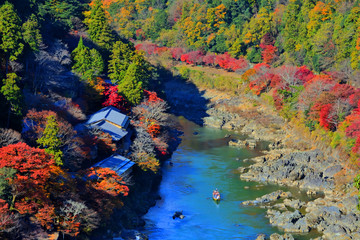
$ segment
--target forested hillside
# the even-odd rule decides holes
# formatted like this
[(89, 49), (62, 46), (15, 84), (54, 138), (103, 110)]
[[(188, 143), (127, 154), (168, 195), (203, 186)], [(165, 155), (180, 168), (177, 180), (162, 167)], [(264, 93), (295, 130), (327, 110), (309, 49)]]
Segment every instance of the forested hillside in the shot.
[[(136, 50), (132, 44), (112, 30), (100, 0), (93, 1), (69, 0), (62, 1), (43, 0), (0, 1), (0, 109), (2, 113), (0, 117), (0, 239), (55, 239), (61, 234), (63, 239), (88, 239), (94, 230), (122, 223), (113, 219), (113, 212), (124, 207), (124, 198), (132, 193), (137, 185), (137, 178), (120, 175), (110, 168), (92, 167), (113, 154), (120, 154), (136, 163), (135, 174), (149, 176), (147, 184), (142, 184), (143, 189), (152, 188), (151, 180), (156, 174), (160, 164), (159, 159), (167, 156), (168, 150), (166, 131), (167, 127), (166, 102), (149, 90), (157, 87), (155, 70), (144, 58), (142, 52)], [(123, 118), (132, 117), (130, 127), (124, 124), (122, 131), (128, 137), (120, 142), (110, 133), (84, 123), (89, 115), (104, 107), (123, 113)]]
[[(0, 0), (0, 136), (0, 239), (37, 239), (55, 237), (87, 239), (98, 229), (103, 229), (116, 222), (113, 218), (117, 209), (126, 208), (126, 197), (130, 197), (135, 185), (128, 176), (119, 176), (112, 169), (92, 166), (114, 154), (121, 154), (136, 163), (134, 173), (143, 177), (141, 186), (152, 190), (151, 181), (145, 176), (155, 177), (160, 166), (160, 160), (169, 156), (169, 133), (171, 129), (166, 111), (168, 106), (154, 90), (159, 90), (162, 71), (169, 73), (177, 72), (181, 78), (199, 82), (206, 87), (238, 94), (249, 94), (270, 104), (284, 118), (330, 148), (337, 151), (347, 168), (358, 170), (360, 159), (360, 7), (359, 1), (239, 0), (62, 0)], [(118, 144), (110, 134), (85, 124), (86, 118), (104, 107), (113, 107), (131, 119), (127, 141)], [(238, 74), (240, 80), (212, 76), (187, 66), (198, 65), (197, 69), (219, 68)], [(355, 177), (355, 187), (360, 188), (360, 177)], [(145, 197), (150, 197), (147, 191), (142, 191)], [(131, 204), (143, 204), (137, 200)], [(158, 65), (149, 64), (150, 59)]]
[(294, 0), (285, 1), (265, 0), (248, 0), (244, 1), (228, 0), (207, 0), (203, 1), (177, 0), (157, 0), (149, 1), (112, 0), (104, 1), (104, 5), (112, 18), (113, 24), (122, 36), (139, 40), (150, 39), (162, 45), (170, 47), (184, 47), (190, 50), (200, 50), (206, 52), (223, 53), (227, 52), (233, 57), (245, 56), (252, 63), (261, 63), (261, 52), (273, 50), (276, 56), (271, 63), (275, 66), (291, 63), (298, 66), (305, 65), (317, 72), (328, 70), (336, 70), (347, 73), (360, 68), (359, 61), (359, 36), (360, 32), (359, 13), (360, 9), (358, 1), (348, 1), (334, 0), (330, 1)]
[[(269, 103), (286, 119), (301, 127), (313, 137), (339, 152), (339, 157), (345, 160), (349, 167), (357, 169), (360, 161), (360, 117), (359, 113), (360, 85), (359, 71), (360, 67), (360, 8), (359, 1), (320, 1), (304, 0), (276, 1), (272, 0), (246, 1), (211, 0), (199, 1), (194, 0), (150, 1), (113, 0), (103, 2), (104, 9), (109, 13), (111, 23), (120, 35), (137, 43), (135, 47), (145, 51), (148, 56), (154, 55), (164, 60), (166, 67), (172, 68), (172, 61), (202, 66), (220, 68), (238, 73), (241, 78), (240, 83), (224, 83), (225, 80), (206, 78), (206, 74), (183, 67), (177, 68), (180, 75), (185, 79), (191, 79), (208, 87), (242, 94), (251, 92)], [(357, 188), (360, 177), (355, 180)]]

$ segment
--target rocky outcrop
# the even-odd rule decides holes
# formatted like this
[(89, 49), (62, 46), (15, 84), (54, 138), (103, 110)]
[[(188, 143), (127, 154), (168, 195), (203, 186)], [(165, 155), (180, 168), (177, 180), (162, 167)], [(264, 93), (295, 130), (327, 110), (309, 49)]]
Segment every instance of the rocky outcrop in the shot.
[[(250, 159), (255, 163), (248, 167), (241, 167), (237, 169), (240, 174), (241, 179), (250, 181), (275, 183), (281, 185), (297, 187), (306, 190), (311, 199), (306, 201), (293, 198), (290, 194), (282, 197), (283, 191), (277, 191), (254, 200), (244, 201), (241, 205), (267, 208), (267, 216), (272, 225), (282, 228), (286, 232), (305, 233), (315, 229), (324, 235), (317, 240), (328, 239), (360, 239), (359, 213), (356, 209), (358, 201), (355, 191), (352, 196), (350, 188), (345, 188), (350, 192), (346, 193), (337, 191), (335, 176), (344, 168), (338, 156), (328, 154), (316, 149), (309, 150), (315, 144), (310, 144), (309, 140), (305, 140), (280, 117), (269, 108), (258, 103), (259, 99), (248, 96), (233, 97), (224, 93), (205, 90), (200, 93), (207, 101), (199, 101), (203, 107), (206, 103), (206, 114), (202, 114), (204, 125), (217, 128), (231, 130), (248, 135), (255, 143), (261, 141), (269, 141), (268, 149), (272, 150), (264, 156)], [(295, 239), (291, 234), (272, 234), (269, 239), (264, 235), (258, 235), (258, 240), (270, 239), (274, 240)], [(240, 147), (249, 146), (248, 140), (230, 140), (229, 145)], [(182, 97), (177, 103), (183, 107)], [(195, 114), (203, 108), (190, 113)]]
[(263, 181), (275, 183), (282, 185), (295, 186), (304, 189), (311, 189), (326, 192), (330, 192), (335, 188), (334, 179), (334, 175), (342, 169), (341, 164), (335, 159), (331, 157), (327, 157), (325, 161), (325, 155), (319, 150), (310, 150), (312, 151), (296, 152), (285, 154), (278, 154), (280, 151), (256, 159), (257, 163), (251, 165), (246, 173), (241, 174), (241, 178), (245, 180), (258, 181)]
[(272, 233), (268, 239), (265, 234), (261, 234), (255, 239), (258, 240), (294, 240), (294, 238), (291, 234), (287, 233), (286, 233), (283, 235), (277, 234), (279, 233), (274, 233), (273, 235)]
[(250, 147), (248, 148), (252, 149), (256, 148), (257, 144), (257, 141), (253, 139), (242, 140), (232, 139), (231, 139), (228, 144), (230, 145), (228, 146), (241, 147), (239, 148)]
[(285, 192), (281, 190), (278, 190), (278, 191), (267, 194), (261, 197), (254, 199), (256, 200), (246, 201), (242, 202), (241, 204), (245, 206), (254, 205), (259, 205), (263, 204), (277, 201), (278, 199), (291, 197), (291, 193), (289, 192)]

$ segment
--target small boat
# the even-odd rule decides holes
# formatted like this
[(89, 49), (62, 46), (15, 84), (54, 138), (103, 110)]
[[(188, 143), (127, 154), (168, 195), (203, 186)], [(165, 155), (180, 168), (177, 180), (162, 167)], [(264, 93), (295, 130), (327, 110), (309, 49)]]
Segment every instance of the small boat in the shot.
[(220, 198), (220, 194), (218, 190), (214, 190), (212, 196), (213, 200), (217, 202), (219, 202), (221, 197)]

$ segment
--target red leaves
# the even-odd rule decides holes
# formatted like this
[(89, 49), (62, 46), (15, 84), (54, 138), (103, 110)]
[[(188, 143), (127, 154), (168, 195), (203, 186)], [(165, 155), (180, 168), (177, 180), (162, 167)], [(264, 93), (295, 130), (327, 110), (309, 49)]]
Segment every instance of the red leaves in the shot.
[(352, 95), (355, 93), (355, 88), (347, 84), (337, 84), (331, 89), (331, 93), (338, 99), (339, 98), (343, 99), (347, 99)]
[(330, 130), (331, 128), (331, 120), (330, 113), (332, 109), (332, 105), (330, 104), (325, 104), (327, 105), (320, 106), (319, 121), (320, 126), (323, 126), (326, 130)]
[(151, 136), (152, 138), (156, 137), (160, 134), (161, 126), (157, 124), (153, 123), (154, 124), (150, 124), (147, 130), (147, 131)]
[(121, 194), (124, 196), (127, 196), (129, 190), (125, 183), (119, 175), (114, 171), (108, 168), (91, 168), (87, 174), (88, 177), (94, 179), (92, 180), (91, 181), (91, 186), (96, 189), (99, 190), (103, 191), (112, 196), (117, 196)]
[(118, 88), (117, 86), (113, 86), (109, 84), (106, 84), (105, 86), (105, 90), (104, 95), (106, 96), (106, 100), (102, 104), (104, 107), (111, 106), (118, 108), (121, 111), (125, 113), (129, 112), (130, 111), (130, 107), (128, 103), (126, 102), (125, 98), (118, 93)]
[(248, 66), (247, 62), (244, 58), (236, 59), (231, 57), (228, 53), (223, 53), (225, 54), (220, 54), (215, 57), (215, 64), (219, 65), (222, 68), (228, 70), (234, 71), (239, 70), (243, 70), (247, 68)]
[(295, 77), (301, 81), (303, 85), (309, 81), (315, 76), (312, 71), (307, 68), (307, 66), (300, 66), (302, 67), (298, 68), (297, 72), (295, 73)]
[(203, 63), (206, 65), (210, 66), (214, 66), (215, 64), (215, 58), (216, 58), (215, 54), (208, 54), (204, 56), (203, 59)]
[(9, 145), (0, 149), (0, 168), (6, 167), (15, 169), (17, 170), (15, 178), (11, 180), (12, 186), (13, 188), (12, 193), (15, 197), (15, 209), (21, 214), (25, 214), (27, 213), (34, 214), (41, 224), (49, 229), (53, 222), (54, 210), (50, 200), (50, 191), (49, 186), (51, 177), (57, 173), (61, 172), (60, 168), (54, 165), (55, 163), (51, 156), (44, 151), (45, 150), (30, 147), (24, 143), (16, 143), (18, 144)]
[(261, 54), (262, 58), (264, 63), (269, 64), (271, 64), (276, 55), (277, 49), (277, 47), (270, 45), (260, 44), (260, 48), (264, 49), (263, 50)]
[(193, 64), (197, 65), (202, 63), (203, 59), (203, 53), (200, 51), (193, 51), (182, 55), (180, 59), (180, 60), (189, 64)]
[(16, 169), (17, 171), (17, 181), (22, 182), (27, 182), (38, 185), (44, 184), (50, 176), (51, 168), (55, 163), (49, 154), (45, 153), (44, 149), (39, 149), (30, 147), (26, 144), (21, 142), (16, 144), (5, 146), (7, 147), (0, 148), (0, 168), (6, 167)]
[(185, 53), (185, 50), (182, 48), (172, 48), (171, 51), (172, 58), (174, 58), (176, 60), (180, 60), (181, 56)]
[(154, 102), (163, 101), (162, 99), (158, 97), (156, 92), (145, 90), (144, 89), (144, 94), (147, 98), (149, 103), (150, 102)]
[(155, 53), (158, 47), (156, 44), (150, 43), (141, 43), (143, 44), (138, 44), (135, 46), (136, 50), (142, 50), (146, 52), (147, 54), (151, 55)]
[(228, 69), (229, 67), (229, 65), (228, 65), (231, 60), (231, 56), (227, 53), (223, 53), (225, 54), (220, 54), (215, 57), (215, 64), (219, 65), (221, 68)]
[(44, 207), (39, 209), (35, 216), (39, 221), (41, 225), (48, 229), (48, 230), (52, 228), (53, 220), (55, 217), (55, 209), (54, 207), (49, 205), (45, 205)]

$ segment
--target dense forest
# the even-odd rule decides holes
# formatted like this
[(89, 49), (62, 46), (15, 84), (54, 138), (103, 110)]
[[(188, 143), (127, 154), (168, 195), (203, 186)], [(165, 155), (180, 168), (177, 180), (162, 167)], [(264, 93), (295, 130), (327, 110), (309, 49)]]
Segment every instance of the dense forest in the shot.
[(227, 52), (233, 57), (243, 56), (252, 63), (258, 63), (262, 61), (261, 56), (262, 51), (273, 52), (277, 55), (271, 62), (274, 67), (285, 64), (304, 65), (318, 73), (325, 70), (335, 70), (347, 73), (351, 70), (359, 70), (359, 1), (314, 1), (310, 0), (302, 1), (291, 0), (287, 1), (264, 0), (260, 1), (225, 1), (208, 0), (202, 1), (175, 0), (169, 1), (143, 1), (115, 0), (113, 1), (103, 1), (115, 28), (122, 36), (139, 40), (150, 39), (164, 46), (171, 47), (183, 47), (189, 50), (199, 50), (203, 52), (223, 53)]
[[(221, 69), (238, 73), (242, 80), (235, 84), (213, 82), (212, 85), (228, 86), (224, 90), (236, 89), (237, 94), (250, 93), (269, 102), (284, 118), (298, 125), (333, 148), (339, 150), (352, 168), (358, 168), (360, 161), (360, 88), (360, 6), (358, 1), (266, 0), (95, 0), (22, 0), (6, 1), (0, 0), (0, 109), (2, 113), (0, 119), (0, 239), (35, 239), (61, 233), (63, 238), (87, 239), (93, 231), (108, 224), (115, 209), (123, 207), (124, 198), (131, 192), (131, 180), (119, 176), (111, 169), (91, 167), (96, 163), (121, 150), (136, 164), (139, 171), (156, 174), (160, 166), (160, 160), (168, 156), (169, 127), (166, 102), (154, 91), (160, 85), (159, 68), (149, 63), (148, 58), (155, 56), (168, 61)], [(130, 149), (120, 149), (108, 133), (84, 126), (87, 116), (104, 107), (112, 106), (131, 117), (131, 145)], [(179, 67), (179, 74), (186, 80), (192, 73), (188, 69)], [(360, 189), (360, 177), (355, 177), (355, 186)]]
[[(109, 168), (91, 167), (96, 163), (114, 154), (122, 154), (136, 163), (138, 172), (146, 172), (155, 175), (160, 165), (159, 160), (168, 154), (166, 102), (159, 98), (155, 92), (145, 89), (153, 89), (157, 85), (155, 70), (145, 59), (143, 53), (135, 49), (133, 44), (121, 37), (110, 27), (107, 16), (100, 1), (83, 1), (77, 0), (55, 1), (51, 0), (37, 1), (0, 1), (0, 57), (1, 95), (0, 108), (2, 112), (0, 122), (0, 239), (29, 239), (56, 238), (60, 233), (63, 238), (86, 239), (96, 229), (107, 226), (112, 220), (112, 213), (123, 206), (123, 200), (131, 191), (132, 179), (128, 176), (120, 176)], [(110, 134), (95, 127), (90, 127), (84, 123), (88, 116), (101, 108), (110, 106), (131, 117), (131, 148), (118, 144)]]
[[(242, 77), (239, 83), (224, 82), (225, 80), (206, 79), (205, 75), (185, 67), (178, 68), (181, 76), (185, 79), (191, 78), (209, 88), (232, 91), (242, 94), (251, 92), (270, 103), (284, 118), (303, 128), (305, 132), (310, 132), (312, 137), (324, 142), (341, 153), (340, 158), (347, 160), (348, 167), (357, 169), (360, 162), (360, 88), (359, 76), (360, 62), (360, 8), (359, 1), (351, 1), (331, 0), (327, 1), (297, 0), (282, 1), (268, 0), (252, 1), (183, 0), (163, 1), (159, 0), (147, 1), (115, 0), (117, 1), (103, 1), (104, 8), (108, 14), (112, 25), (120, 35), (136, 43), (136, 49), (143, 50), (149, 56), (157, 56), (170, 62), (174, 60), (192, 65), (220, 68), (238, 73)], [(359, 188), (360, 177), (356, 177), (355, 186)]]
[(267, 95), (283, 116), (289, 119), (300, 117), (310, 131), (320, 130), (330, 140), (332, 148), (342, 144), (355, 163), (359, 155), (358, 121), (359, 77), (360, 9), (358, 1), (187, 1), (103, 1), (104, 7), (111, 17), (112, 24), (122, 36), (139, 41), (135, 48), (144, 50), (147, 54), (166, 55), (173, 59), (192, 64), (217, 67), (242, 74), (242, 83), (256, 95)]

